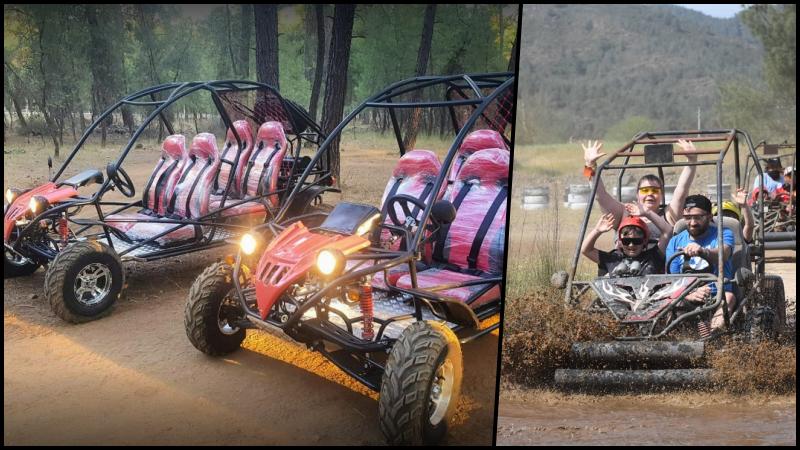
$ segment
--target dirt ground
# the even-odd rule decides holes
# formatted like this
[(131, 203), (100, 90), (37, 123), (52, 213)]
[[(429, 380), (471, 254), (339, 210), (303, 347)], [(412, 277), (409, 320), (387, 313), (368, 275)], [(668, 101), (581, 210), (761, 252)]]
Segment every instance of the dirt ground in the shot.
[[(613, 394), (603, 395), (579, 394), (503, 384), (500, 389), (497, 437), (497, 445), (789, 445), (796, 445), (796, 394), (786, 395), (751, 394), (745, 395), (703, 392), (684, 392), (626, 395)], [(793, 251), (768, 253), (767, 273), (779, 274), (784, 280), (788, 305), (790, 331), (795, 328), (796, 280), (796, 260)]]
[[(43, 293), (44, 268), (29, 277), (4, 280), (4, 445), (55, 444), (81, 445), (102, 444), (306, 444), (379, 445), (385, 442), (378, 426), (377, 395), (356, 382), (317, 353), (276, 334), (250, 330), (242, 349), (224, 358), (209, 358), (194, 348), (184, 333), (183, 312), (189, 287), (204, 267), (226, 254), (220, 249), (156, 262), (127, 264), (127, 291), (109, 317), (79, 326), (63, 323), (50, 310)], [(446, 443), (491, 445), (495, 404), (498, 341), (497, 332), (463, 346), (465, 362), (461, 402)], [(377, 203), (396, 157), (380, 141), (361, 150), (345, 150), (343, 176), (352, 175), (346, 196)], [(46, 177), (45, 152), (21, 141), (16, 152), (4, 155), (4, 186), (30, 186)], [(152, 148), (131, 155), (129, 172), (139, 188), (156, 163), (157, 150)], [(102, 168), (117, 152), (99, 149), (94, 155), (81, 156), (80, 166)], [(370, 177), (357, 176), (370, 169)]]

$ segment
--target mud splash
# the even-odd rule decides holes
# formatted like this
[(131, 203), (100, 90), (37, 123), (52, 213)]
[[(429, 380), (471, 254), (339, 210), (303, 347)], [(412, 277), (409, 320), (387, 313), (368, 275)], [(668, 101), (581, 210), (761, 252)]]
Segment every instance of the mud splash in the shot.
[(571, 343), (578, 341), (605, 340), (611, 339), (617, 329), (613, 320), (590, 315), (580, 310), (565, 307), (562, 300), (563, 292), (550, 290), (514, 299), (507, 300), (504, 317), (504, 338), (502, 356), (502, 377), (508, 381), (529, 385), (538, 385), (542, 383), (550, 383), (557, 368), (564, 367), (568, 360)]
[[(593, 315), (581, 310), (563, 307), (561, 291), (547, 290), (508, 301), (504, 317), (504, 333), (502, 357), (502, 378), (504, 382), (531, 387), (552, 387), (554, 371), (558, 368), (567, 367), (572, 342), (610, 340), (619, 331), (615, 322), (606, 316)], [(714, 384), (710, 389), (716, 392), (722, 391), (733, 394), (766, 393), (783, 395), (796, 392), (796, 348), (793, 342), (767, 342), (754, 344), (729, 339), (714, 343), (707, 356), (708, 367), (715, 369)]]

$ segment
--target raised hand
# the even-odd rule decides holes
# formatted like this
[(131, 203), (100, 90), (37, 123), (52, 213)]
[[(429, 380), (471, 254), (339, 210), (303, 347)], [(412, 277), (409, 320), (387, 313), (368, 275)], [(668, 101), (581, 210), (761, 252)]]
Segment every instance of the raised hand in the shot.
[(614, 215), (611, 213), (607, 213), (601, 217), (597, 224), (595, 228), (598, 232), (604, 233), (614, 229)]
[(638, 204), (630, 203), (626, 203), (625, 205), (625, 209), (628, 215), (631, 216), (640, 216), (644, 214)]
[[(684, 140), (685, 139), (679, 139), (677, 143), (681, 150), (685, 152), (693, 153), (697, 151), (695, 147), (693, 142)], [(685, 155), (689, 161), (697, 161), (697, 154)]]
[(586, 145), (582, 144), (581, 145), (584, 151), (584, 155), (585, 165), (589, 167), (595, 167), (597, 160), (607, 153), (599, 153), (603, 145), (600, 141), (587, 141)]
[(746, 204), (747, 196), (747, 194), (746, 190), (742, 188), (738, 188), (736, 192), (737, 193), (732, 194), (732, 198), (734, 202), (740, 206), (740, 207)]

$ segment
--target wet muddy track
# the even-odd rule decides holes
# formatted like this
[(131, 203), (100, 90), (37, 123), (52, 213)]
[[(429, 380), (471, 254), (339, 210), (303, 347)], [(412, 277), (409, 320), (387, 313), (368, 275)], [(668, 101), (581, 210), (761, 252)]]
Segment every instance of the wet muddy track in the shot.
[(531, 400), (525, 402), (502, 398), (499, 410), (497, 443), (503, 445), (796, 445), (796, 416), (794, 399), (780, 399), (752, 402), (741, 400), (734, 404), (726, 402), (694, 405), (690, 402), (680, 406), (677, 402), (607, 397), (591, 403), (569, 402), (565, 404)]
[[(377, 397), (323, 358), (281, 335), (250, 331), (242, 349), (224, 358), (210, 358), (197, 351), (185, 337), (183, 311), (187, 292), (197, 274), (221, 254), (214, 250), (160, 262), (130, 264), (127, 277), (128, 290), (109, 317), (82, 325), (65, 324), (52, 314), (42, 291), (43, 268), (30, 277), (4, 281), (4, 444), (349, 444), (384, 444), (384, 439), (378, 427)], [(447, 442), (463, 444), (488, 444), (492, 443), (497, 345), (497, 336), (491, 335), (464, 346), (465, 368), (463, 395)]]

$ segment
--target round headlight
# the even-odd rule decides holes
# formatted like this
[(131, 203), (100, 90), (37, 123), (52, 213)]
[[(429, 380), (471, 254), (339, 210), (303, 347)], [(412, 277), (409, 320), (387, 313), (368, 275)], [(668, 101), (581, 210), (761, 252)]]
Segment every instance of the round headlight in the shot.
[(49, 207), (49, 203), (45, 197), (41, 196), (35, 196), (30, 199), (29, 208), (33, 214), (39, 214), (45, 211)]
[(324, 249), (319, 252), (316, 262), (316, 267), (319, 273), (326, 277), (332, 278), (338, 276), (344, 271), (345, 265), (345, 259), (344, 255), (340, 250), (332, 249)]
[(256, 238), (252, 235), (247, 233), (242, 236), (240, 243), (240, 247), (243, 252), (247, 255), (252, 255), (255, 251), (258, 246), (258, 242)]
[(15, 191), (11, 189), (7, 189), (5, 196), (7, 203), (11, 204), (15, 200), (17, 196)]

